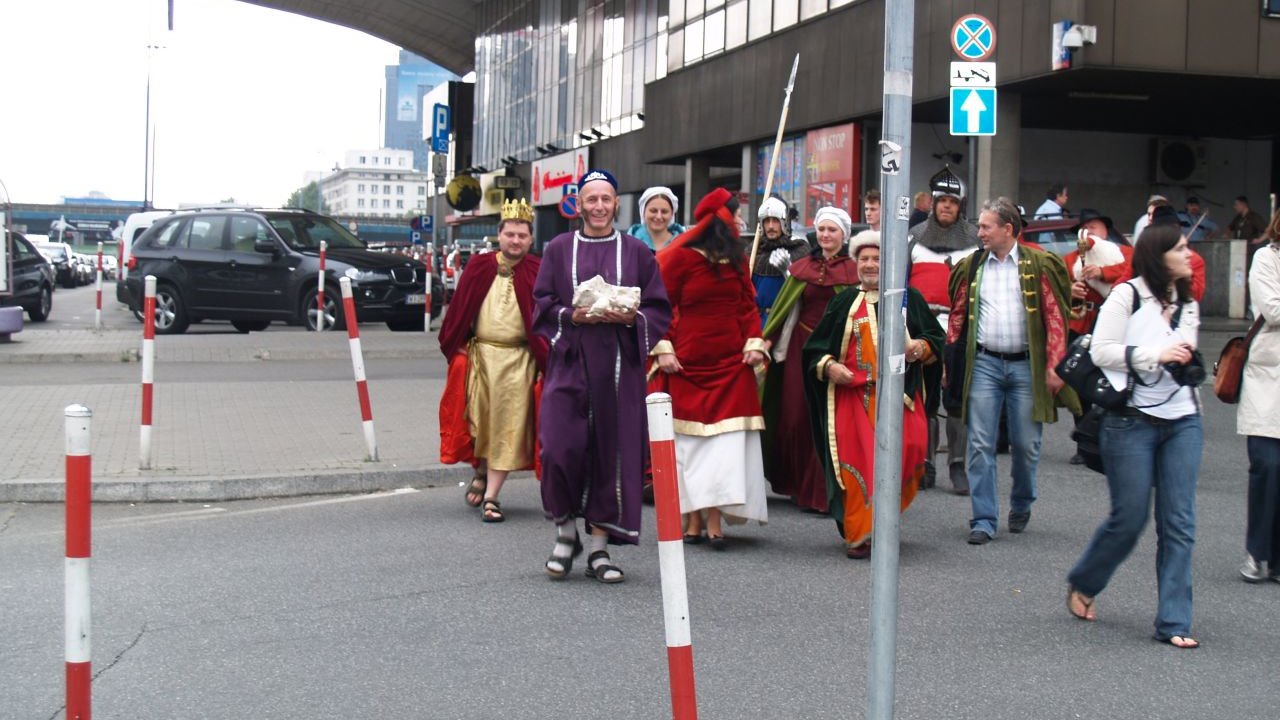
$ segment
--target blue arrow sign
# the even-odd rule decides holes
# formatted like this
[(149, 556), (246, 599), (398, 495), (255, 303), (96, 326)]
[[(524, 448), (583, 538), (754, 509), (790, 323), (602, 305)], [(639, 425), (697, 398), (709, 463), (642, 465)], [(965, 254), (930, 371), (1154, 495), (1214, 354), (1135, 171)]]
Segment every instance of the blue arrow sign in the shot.
[(991, 136), (996, 134), (996, 119), (997, 93), (995, 88), (960, 88), (950, 88), (950, 134), (954, 136)]

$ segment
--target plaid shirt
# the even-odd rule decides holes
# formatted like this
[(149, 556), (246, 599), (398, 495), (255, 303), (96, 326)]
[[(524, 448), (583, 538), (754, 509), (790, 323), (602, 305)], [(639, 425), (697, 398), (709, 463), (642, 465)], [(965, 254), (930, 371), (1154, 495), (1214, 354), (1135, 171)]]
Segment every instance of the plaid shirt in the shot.
[(989, 254), (981, 270), (978, 321), (976, 339), (979, 344), (992, 351), (1014, 353), (1025, 351), (1027, 347), (1026, 313), (1022, 296), (1019, 260), (1019, 246), (1015, 243), (1013, 248), (1003, 261), (998, 260), (993, 252)]

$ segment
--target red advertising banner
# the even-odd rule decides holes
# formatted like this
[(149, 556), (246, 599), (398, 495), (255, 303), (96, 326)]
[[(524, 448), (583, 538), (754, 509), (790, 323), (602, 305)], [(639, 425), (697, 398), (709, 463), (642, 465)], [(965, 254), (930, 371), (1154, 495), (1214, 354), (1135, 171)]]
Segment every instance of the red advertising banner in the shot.
[(821, 207), (832, 206), (846, 210), (854, 221), (860, 221), (861, 203), (860, 167), (861, 127), (856, 122), (807, 132), (804, 144), (804, 175), (806, 184), (804, 217), (806, 225), (812, 225), (815, 214)]

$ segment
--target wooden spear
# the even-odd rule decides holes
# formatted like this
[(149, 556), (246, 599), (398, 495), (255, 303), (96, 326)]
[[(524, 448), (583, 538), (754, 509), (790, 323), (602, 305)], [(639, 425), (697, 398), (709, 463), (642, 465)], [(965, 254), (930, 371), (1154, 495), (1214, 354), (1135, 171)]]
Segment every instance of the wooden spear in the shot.
[[(785, 95), (772, 153), (764, 190), (763, 198), (767, 199), (771, 195), (774, 178), (780, 152), (780, 147), (789, 110), (789, 106), (798, 68), (799, 54), (797, 53), (795, 57), (788, 82), (785, 91)], [(762, 222), (758, 219), (749, 260), (749, 269), (753, 274), (762, 230)]]

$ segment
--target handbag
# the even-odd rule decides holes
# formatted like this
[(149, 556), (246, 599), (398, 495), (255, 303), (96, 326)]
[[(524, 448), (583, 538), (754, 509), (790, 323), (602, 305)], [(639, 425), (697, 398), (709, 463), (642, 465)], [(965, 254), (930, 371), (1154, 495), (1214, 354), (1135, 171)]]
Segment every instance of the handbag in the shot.
[[(1129, 382), (1122, 388), (1115, 388), (1100, 368), (1095, 365), (1090, 355), (1091, 333), (1077, 337), (1072, 341), (1065, 356), (1055, 369), (1059, 377), (1074, 390), (1085, 401), (1106, 410), (1119, 410), (1125, 407), (1131, 394), (1133, 375), (1129, 373)], [(1126, 362), (1128, 363), (1130, 353), (1126, 351)]]
[(1084, 459), (1086, 467), (1096, 472), (1104, 473), (1100, 444), (1102, 423), (1105, 418), (1107, 411), (1100, 406), (1095, 405), (1083, 416), (1073, 430), (1071, 436), (1072, 440), (1076, 442), (1078, 452)]
[(1227, 342), (1214, 366), (1214, 381), (1213, 386), (1214, 394), (1223, 402), (1229, 404), (1238, 404), (1243, 378), (1243, 374), (1252, 341), (1263, 325), (1264, 317), (1260, 314), (1256, 319), (1245, 337), (1235, 336)]

